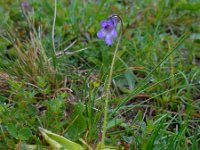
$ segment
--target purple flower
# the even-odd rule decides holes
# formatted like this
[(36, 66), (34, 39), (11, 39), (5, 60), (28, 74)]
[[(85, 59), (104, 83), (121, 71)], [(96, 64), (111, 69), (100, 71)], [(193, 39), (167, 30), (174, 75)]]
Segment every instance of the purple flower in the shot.
[(32, 9), (28, 1), (23, 1), (21, 4), (22, 9), (26, 11), (31, 11)]
[(97, 32), (97, 37), (101, 39), (104, 39), (105, 41), (108, 45), (112, 45), (113, 41), (113, 38), (114, 40), (117, 36), (117, 32), (116, 30), (117, 20), (113, 17), (112, 16), (110, 17), (106, 20), (101, 21), (101, 23), (100, 23), (102, 28), (101, 30)]

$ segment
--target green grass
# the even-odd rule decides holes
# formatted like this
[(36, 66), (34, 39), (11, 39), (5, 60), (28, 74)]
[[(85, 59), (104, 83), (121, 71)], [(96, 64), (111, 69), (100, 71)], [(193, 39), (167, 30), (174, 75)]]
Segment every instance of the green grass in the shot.
[[(105, 99), (108, 98), (108, 116), (104, 142), (106, 146), (110, 146), (116, 149), (167, 150), (175, 149), (196, 150), (200, 148), (200, 63), (200, 4), (198, 0), (168, 0), (164, 1), (160, 0), (128, 0), (120, 1), (110, 0), (92, 1), (94, 0), (83, 1), (75, 0), (71, 1), (57, 0), (57, 5), (54, 38), (56, 53), (62, 52), (67, 48), (66, 54), (55, 56), (52, 40), (52, 33), (54, 14), (54, 0), (29, 1), (32, 12), (22, 11), (19, 1), (6, 0), (0, 3), (0, 123), (0, 149), (30, 149), (30, 145), (38, 149), (50, 149), (49, 145), (42, 136), (39, 127), (46, 129), (81, 145), (85, 148), (100, 149), (102, 130), (104, 121), (105, 105)], [(113, 13), (117, 14), (122, 18), (124, 25), (123, 32), (112, 73), (111, 86), (107, 90), (108, 77), (117, 41), (111, 46), (107, 46), (104, 41), (97, 38), (96, 34), (100, 28), (100, 21), (105, 19)], [(119, 28), (118, 37), (120, 32)]]

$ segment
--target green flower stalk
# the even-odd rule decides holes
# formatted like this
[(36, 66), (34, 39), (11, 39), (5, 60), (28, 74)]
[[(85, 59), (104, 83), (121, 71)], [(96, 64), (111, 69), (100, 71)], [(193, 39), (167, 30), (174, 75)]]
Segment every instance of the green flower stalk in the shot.
[(106, 130), (108, 114), (108, 104), (110, 97), (110, 90), (112, 78), (113, 70), (117, 54), (119, 47), (120, 42), (121, 40), (123, 29), (123, 22), (120, 16), (115, 14), (113, 15), (112, 15), (107, 19), (101, 22), (102, 29), (97, 33), (97, 36), (100, 38), (106, 39), (105, 40), (108, 45), (110, 45), (113, 43), (113, 39), (117, 37), (117, 33), (116, 29), (117, 23), (118, 22), (120, 21), (121, 25), (121, 29), (119, 37), (117, 43), (114, 53), (110, 68), (110, 70), (107, 79), (108, 79), (107, 82), (105, 89), (106, 94), (105, 97), (104, 115), (103, 124), (102, 135), (101, 144), (101, 148), (102, 150), (105, 146), (105, 142)]

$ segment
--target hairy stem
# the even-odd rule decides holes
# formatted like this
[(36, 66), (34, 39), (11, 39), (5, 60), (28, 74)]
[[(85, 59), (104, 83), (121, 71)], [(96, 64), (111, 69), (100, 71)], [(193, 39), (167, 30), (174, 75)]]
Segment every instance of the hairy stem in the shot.
[(104, 115), (103, 124), (102, 137), (101, 148), (102, 150), (105, 146), (105, 142), (106, 130), (107, 123), (108, 113), (108, 102), (110, 98), (110, 89), (112, 78), (113, 70), (117, 54), (119, 47), (120, 42), (121, 40), (123, 29), (123, 22), (120, 16), (116, 15), (114, 15), (110, 17), (115, 17), (119, 19), (120, 19), (121, 25), (121, 30), (120, 35), (118, 39), (116, 47), (114, 53), (110, 68), (109, 74), (108, 75), (108, 79), (105, 89), (106, 94), (105, 97)]

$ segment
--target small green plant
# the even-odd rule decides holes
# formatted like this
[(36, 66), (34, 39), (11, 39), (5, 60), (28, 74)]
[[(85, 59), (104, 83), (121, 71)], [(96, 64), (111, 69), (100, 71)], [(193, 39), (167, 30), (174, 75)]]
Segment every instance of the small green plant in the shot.
[(116, 27), (118, 19), (119, 20), (121, 24), (121, 30), (119, 38), (113, 55), (112, 62), (110, 66), (109, 74), (107, 75), (106, 79), (107, 79), (105, 87), (105, 98), (104, 115), (103, 123), (102, 138), (102, 142), (100, 148), (100, 149), (104, 149), (105, 145), (105, 139), (107, 127), (108, 112), (109, 106), (108, 108), (108, 103), (110, 99), (110, 90), (112, 78), (113, 70), (117, 54), (117, 52), (119, 48), (120, 41), (122, 36), (123, 26), (123, 22), (120, 16), (116, 15), (112, 15), (106, 20), (101, 22), (102, 28), (97, 34), (98, 37), (101, 38), (105, 38), (106, 43), (109, 45), (111, 45), (113, 41), (112, 42), (113, 38), (116, 38), (117, 34)]
[[(200, 94), (199, 79), (200, 72), (199, 37), (200, 29), (199, 0), (177, 1), (169, 0), (165, 1), (153, 0), (95, 1), (89, 0), (85, 1), (75, 0), (71, 1), (57, 0), (34, 1), (30, 0), (16, 1), (7, 0), (0, 2), (0, 124), (0, 149), (109, 149), (125, 149), (129, 150), (136, 149), (149, 150), (178, 149), (196, 150), (200, 148), (199, 127), (199, 100)], [(123, 27), (119, 21), (123, 18)], [(99, 21), (101, 26), (99, 31)]]

